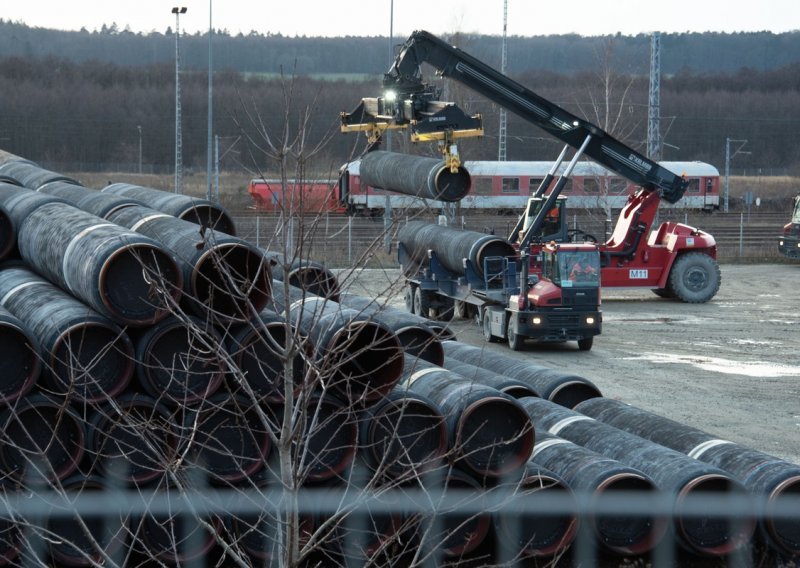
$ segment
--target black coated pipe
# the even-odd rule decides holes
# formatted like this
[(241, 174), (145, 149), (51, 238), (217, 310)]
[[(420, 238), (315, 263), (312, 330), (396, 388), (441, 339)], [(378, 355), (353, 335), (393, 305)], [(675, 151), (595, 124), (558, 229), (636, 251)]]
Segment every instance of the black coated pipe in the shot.
[[(655, 497), (657, 489), (652, 479), (641, 471), (544, 431), (537, 431), (537, 442), (532, 455), (532, 462), (554, 472), (565, 481), (573, 491), (592, 495), (594, 501), (604, 498), (615, 499), (614, 493), (631, 494), (644, 498)], [(667, 530), (666, 520), (653, 515), (646, 511), (633, 511), (629, 514), (604, 514), (581, 519), (590, 524), (598, 545), (612, 553), (626, 556), (643, 554), (651, 550), (660, 542)], [(521, 399), (523, 404), (527, 401), (540, 399)]]
[[(463, 556), (476, 549), (487, 538), (491, 525), (491, 514), (487, 512), (477, 513), (468, 513), (443, 511), (440, 519), (433, 519), (434, 523), (440, 523), (441, 532), (432, 531), (427, 535), (430, 542), (431, 548), (438, 549), (445, 557), (454, 558)], [(456, 469), (450, 469), (447, 474), (444, 485), (447, 490), (470, 492), (476, 496), (480, 495), (482, 488), (479, 481), (467, 473)], [(472, 503), (473, 497), (466, 497), (464, 505)]]
[(666, 492), (675, 498), (673, 526), (679, 542), (690, 552), (708, 556), (726, 555), (736, 550), (749, 540), (754, 530), (754, 523), (748, 519), (734, 519), (718, 509), (709, 511), (707, 515), (684, 514), (684, 510), (703, 494), (721, 496), (744, 493), (744, 488), (723, 470), (695, 460), (683, 454), (598, 421), (587, 416), (542, 399), (528, 398), (521, 401), (538, 429), (547, 431), (640, 470), (652, 478), (661, 491)]
[(218, 390), (223, 382), (225, 366), (221, 353), (223, 347), (221, 335), (199, 318), (189, 317), (180, 319), (172, 315), (145, 330), (136, 340), (136, 372), (140, 384), (151, 397), (171, 406), (193, 405), (199, 403)]
[[(12, 248), (6, 252), (0, 258), (13, 257), (18, 257), (19, 253), (17, 249), (16, 236), (19, 228), (30, 213), (40, 206), (49, 203), (67, 203), (63, 198), (38, 193), (33, 190), (19, 186), (0, 182), (0, 206), (7, 217), (11, 228), (11, 236), (4, 237), (11, 239)], [(5, 245), (0, 242), (0, 249), (5, 249)]]
[(0, 518), (0, 566), (11, 565), (19, 555), (21, 550), (23, 533), (19, 525), (10, 519), (4, 518)]
[(224, 207), (216, 203), (206, 199), (168, 192), (153, 188), (124, 183), (109, 184), (100, 191), (104, 193), (130, 198), (140, 201), (150, 208), (228, 235), (236, 236), (235, 222)]
[(428, 250), (433, 251), (441, 264), (455, 275), (465, 275), (464, 259), (469, 260), (479, 276), (484, 275), (484, 261), (491, 257), (517, 258), (518, 253), (510, 243), (497, 236), (427, 223), (423, 221), (410, 221), (398, 231), (398, 240), (404, 247), (412, 259), (412, 265), (402, 267), (405, 274), (409, 277), (420, 266), (428, 264)]
[[(232, 379), (246, 381), (249, 389), (241, 389), (233, 382), (230, 389), (269, 403), (282, 402), (285, 398), (285, 377), (287, 359), (289, 355), (288, 349), (287, 320), (283, 317), (265, 308), (255, 320), (234, 327), (229, 330), (226, 346), (235, 367), (241, 374), (240, 379)], [(308, 339), (289, 326), (288, 331), (295, 339), (291, 370), (295, 395), (303, 385), (307, 371), (306, 356), (313, 351)]]
[[(524, 501), (526, 513), (518, 515), (508, 515), (502, 509), (493, 513), (493, 520), (499, 543), (507, 552), (509, 558), (553, 557), (567, 549), (575, 539), (579, 525), (577, 499), (567, 483), (559, 476), (534, 462), (528, 461), (521, 477), (515, 484), (513, 498), (516, 504), (519, 500)], [(557, 511), (550, 512), (538, 503), (540, 497), (555, 494), (562, 498), (563, 506)]]
[(359, 449), (367, 464), (379, 474), (410, 481), (423, 472), (442, 465), (441, 461), (447, 450), (448, 443), (447, 428), (444, 417), (438, 406), (425, 396), (406, 390), (396, 388), (383, 399), (365, 411), (360, 418), (360, 442)]
[[(47, 539), (51, 556), (58, 566), (96, 566), (105, 564), (105, 558), (112, 557), (122, 548), (128, 533), (128, 519), (124, 517), (110, 518), (108, 513), (100, 510), (90, 514), (76, 514), (71, 517), (61, 516), (47, 519), (46, 528), (50, 533)], [(107, 481), (100, 476), (89, 476), (79, 473), (63, 481), (61, 486), (68, 495), (86, 495), (105, 492), (109, 490)]]
[(22, 258), (41, 275), (93, 308), (98, 312), (121, 325), (140, 326), (150, 325), (167, 316), (179, 299), (182, 292), (183, 276), (174, 257), (155, 240), (102, 219), (72, 206), (59, 203), (50, 203), (40, 206), (29, 215), (18, 230), (18, 245)]
[(368, 317), (356, 310), (344, 307), (339, 303), (305, 293), (302, 289), (289, 286), (290, 297), (285, 299), (283, 287), (276, 285), (274, 297), (276, 310), (286, 314), (287, 319), (309, 338), (313, 347), (312, 358), (315, 362), (320, 382), (345, 401), (372, 404), (387, 394), (401, 378), (403, 366), (403, 348), (395, 333), (377, 320)]
[(47, 170), (32, 162), (24, 160), (12, 160), (0, 165), (0, 173), (13, 179), (22, 186), (34, 190), (49, 182), (60, 181), (80, 185), (79, 181), (59, 173)]
[(530, 396), (537, 397), (539, 396), (538, 392), (527, 383), (513, 378), (501, 375), (487, 369), (448, 358), (443, 366), (449, 370), (465, 377), (470, 380), (496, 389), (518, 399)]
[(374, 299), (352, 294), (343, 294), (340, 299), (340, 303), (345, 307), (358, 310), (367, 316), (375, 319), (394, 331), (407, 354), (416, 356), (435, 365), (441, 366), (444, 361), (444, 352), (437, 334), (427, 324), (427, 319), (387, 305)]
[(3, 366), (3, 370), (0, 376), (0, 406), (10, 404), (28, 393), (36, 383), (41, 372), (40, 349), (38, 342), (24, 323), (0, 305), (0, 360)]
[(474, 383), (455, 373), (407, 356), (403, 379), (399, 386), (427, 397), (440, 406), (447, 423), (450, 448), (454, 452), (457, 463), (482, 478), (493, 479), (507, 475), (523, 467), (530, 457), (534, 442), (534, 428), (526, 412), (515, 399), (493, 388)]
[(264, 468), (272, 447), (270, 433), (266, 427), (258, 403), (242, 396), (221, 392), (207, 399), (202, 405), (185, 413), (179, 453), (186, 456), (188, 464), (200, 468), (209, 475), (211, 480), (223, 484), (235, 483), (249, 479)]
[(62, 198), (74, 206), (89, 213), (105, 219), (109, 215), (122, 208), (133, 205), (145, 206), (143, 202), (132, 198), (105, 193), (94, 189), (61, 181), (54, 181), (39, 187), (37, 191)]
[[(592, 417), (604, 423), (670, 448), (730, 473), (751, 492), (768, 500), (770, 506), (779, 503), (783, 495), (797, 497), (800, 493), (800, 466), (759, 451), (751, 449), (645, 410), (611, 399), (595, 399), (579, 404), (575, 410)], [(770, 544), (783, 553), (794, 555), (800, 554), (800, 521), (783, 517), (772, 517), (768, 508), (765, 516), (761, 519), (760, 528)]]
[(598, 387), (588, 379), (568, 373), (564, 373), (509, 356), (459, 342), (443, 342), (445, 353), (445, 367), (452, 363), (467, 363), (487, 369), (499, 374), (517, 379), (531, 386), (541, 397), (566, 407), (571, 408), (584, 400), (602, 396)]
[(0, 268), (0, 304), (22, 321), (39, 342), (44, 371), (43, 378), (54, 394), (73, 396), (85, 401), (94, 402), (118, 395), (123, 391), (132, 377), (134, 368), (133, 347), (128, 335), (114, 323), (24, 266), (7, 266)]
[(359, 169), (361, 183), (372, 187), (424, 198), (449, 202), (457, 202), (467, 195), (471, 188), (471, 176), (463, 165), (459, 166), (454, 174), (445, 162), (441, 159), (395, 153), (384, 151), (373, 151), (368, 153), (360, 160)]
[(270, 262), (272, 279), (282, 282), (286, 280), (293, 286), (304, 290), (308, 293), (335, 301), (340, 301), (340, 286), (337, 278), (332, 271), (320, 263), (307, 259), (296, 258), (287, 263), (284, 256), (278, 253), (267, 251), (261, 251)]
[(16, 232), (14, 224), (9, 213), (4, 206), (0, 204), (0, 260), (3, 260), (11, 255), (15, 248), (16, 244)]
[(220, 232), (200, 228), (195, 224), (145, 207), (131, 206), (120, 210), (109, 216), (109, 220), (153, 239), (175, 254), (182, 269), (185, 292), (183, 298), (191, 311), (201, 317), (211, 317), (222, 323), (244, 322), (255, 316), (268, 304), (271, 292), (271, 280), (268, 264), (261, 251), (246, 241)]
[(66, 479), (77, 470), (85, 451), (85, 424), (82, 418), (62, 399), (38, 393), (20, 399), (13, 408), (4, 408), (0, 414), (0, 441), (0, 456), (5, 474), (26, 483), (31, 480), (37, 484), (44, 480), (51, 481)]

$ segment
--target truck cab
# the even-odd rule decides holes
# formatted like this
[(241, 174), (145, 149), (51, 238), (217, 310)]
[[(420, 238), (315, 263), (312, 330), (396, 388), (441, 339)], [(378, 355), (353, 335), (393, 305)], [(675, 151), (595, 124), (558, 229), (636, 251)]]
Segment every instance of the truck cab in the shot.
[(783, 231), (779, 241), (779, 252), (785, 256), (792, 259), (800, 259), (800, 194), (793, 199), (793, 213), (790, 222), (783, 227)]

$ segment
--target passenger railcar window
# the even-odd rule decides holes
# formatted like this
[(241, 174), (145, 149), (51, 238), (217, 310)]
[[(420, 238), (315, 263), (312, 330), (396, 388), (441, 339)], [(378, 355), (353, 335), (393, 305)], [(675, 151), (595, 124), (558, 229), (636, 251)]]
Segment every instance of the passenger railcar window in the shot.
[(502, 193), (510, 193), (519, 194), (519, 178), (502, 178)]

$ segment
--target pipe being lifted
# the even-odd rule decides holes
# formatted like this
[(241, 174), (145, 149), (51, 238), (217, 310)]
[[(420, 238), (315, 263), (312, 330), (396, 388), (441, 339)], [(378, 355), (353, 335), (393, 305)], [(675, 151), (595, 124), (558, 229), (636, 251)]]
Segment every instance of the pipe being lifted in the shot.
[(467, 195), (471, 188), (471, 178), (469, 172), (461, 164), (455, 173), (451, 172), (450, 167), (441, 159), (431, 158), (381, 151), (373, 151), (365, 155), (360, 161), (359, 170), (362, 185), (368, 185), (372, 187), (423, 198), (448, 202), (457, 202)]

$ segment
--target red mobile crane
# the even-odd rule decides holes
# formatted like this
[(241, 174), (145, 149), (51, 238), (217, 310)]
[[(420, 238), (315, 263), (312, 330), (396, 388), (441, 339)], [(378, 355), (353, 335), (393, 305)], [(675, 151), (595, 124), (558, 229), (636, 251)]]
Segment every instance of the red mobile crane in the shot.
[(541, 250), (544, 242), (569, 240), (565, 223), (564, 198), (558, 198), (571, 172), (565, 172), (547, 194), (568, 147), (577, 149), (576, 157), (583, 154), (641, 187), (627, 202), (608, 241), (600, 244), (602, 272), (601, 281), (604, 287), (648, 287), (661, 297), (673, 297), (685, 302), (698, 303), (710, 300), (718, 291), (721, 279), (716, 259), (716, 243), (713, 236), (697, 228), (674, 222), (665, 222), (650, 232), (661, 198), (673, 204), (682, 198), (687, 186), (686, 180), (624, 144), (595, 125), (568, 112), (468, 54), (424, 31), (416, 31), (406, 41), (383, 80), (386, 96), (364, 99), (353, 113), (342, 113), (343, 131), (377, 129), (410, 127), (413, 140), (417, 131), (431, 140), (431, 132), (440, 135), (447, 160), (450, 139), (459, 131), (459, 125), (439, 118), (433, 123), (430, 109), (453, 104), (437, 101), (438, 91), (423, 82), (421, 64), (426, 63), (434, 67), (439, 75), (459, 81), (566, 143), (564, 150), (549, 174), (529, 200), (528, 205), (508, 239), (522, 250), (530, 250), (530, 274), (538, 274), (541, 269)]

